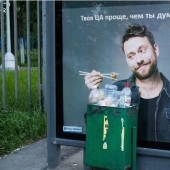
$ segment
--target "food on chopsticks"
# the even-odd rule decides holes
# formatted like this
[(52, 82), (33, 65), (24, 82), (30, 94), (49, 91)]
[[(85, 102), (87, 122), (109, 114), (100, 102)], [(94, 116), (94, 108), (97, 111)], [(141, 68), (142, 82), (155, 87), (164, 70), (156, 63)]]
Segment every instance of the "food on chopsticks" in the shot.
[[(117, 80), (117, 76), (119, 73), (112, 72), (110, 73), (101, 73), (101, 76), (105, 78), (107, 78), (113, 80)], [(86, 75), (90, 72), (79, 71), (79, 75)]]
[[(117, 80), (117, 76), (119, 73), (112, 72), (110, 73), (104, 73), (100, 75), (103, 77), (112, 79), (113, 80)], [(108, 77), (108, 76), (109, 76), (110, 77)]]
[(111, 79), (115, 80), (117, 77), (115, 72), (111, 72)]

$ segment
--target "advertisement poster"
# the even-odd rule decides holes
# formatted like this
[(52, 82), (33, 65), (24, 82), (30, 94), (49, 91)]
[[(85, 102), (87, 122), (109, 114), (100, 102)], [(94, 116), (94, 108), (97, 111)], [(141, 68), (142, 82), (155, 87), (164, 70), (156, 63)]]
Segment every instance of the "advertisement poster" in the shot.
[[(159, 53), (157, 56), (157, 68), (169, 81), (170, 79), (169, 69), (170, 67), (170, 4), (140, 4), (118, 5), (105, 2), (94, 2), (90, 4), (83, 2), (82, 6), (80, 1), (78, 6), (75, 1), (72, 5), (71, 3), (63, 2), (62, 17), (62, 24), (63, 66), (63, 100), (64, 126), (67, 132), (70, 128), (73, 133), (74, 131), (74, 126), (78, 133), (85, 134), (86, 132), (84, 117), (88, 102), (88, 98), (90, 91), (86, 86), (84, 80), (84, 76), (79, 75), (79, 71), (90, 72), (94, 70), (104, 73), (115, 72), (120, 74), (117, 77), (118, 80), (128, 79), (132, 75), (132, 71), (130, 70), (126, 60), (126, 56), (122, 48), (122, 37), (129, 25), (134, 24), (145, 25), (149, 31), (154, 35), (156, 47), (159, 47)], [(159, 113), (154, 115), (154, 129), (156, 128), (157, 133), (163, 132), (170, 136), (170, 124), (167, 123), (170, 121), (170, 108), (167, 107), (162, 109), (167, 119), (161, 117)], [(159, 136), (159, 133), (157, 137), (144, 139), (140, 140), (148, 140), (162, 142), (170, 142), (169, 138)], [(104, 78), (99, 87), (102, 88), (107, 84), (112, 84), (113, 80)], [(161, 121), (165, 121), (169, 127), (163, 127)], [(147, 124), (147, 119), (144, 124)]]

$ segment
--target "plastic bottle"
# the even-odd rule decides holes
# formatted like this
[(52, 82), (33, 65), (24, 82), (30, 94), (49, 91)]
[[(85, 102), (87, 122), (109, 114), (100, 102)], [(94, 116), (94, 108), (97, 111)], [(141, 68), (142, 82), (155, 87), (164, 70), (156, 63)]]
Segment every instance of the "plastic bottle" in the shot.
[(125, 96), (123, 91), (120, 92), (119, 106), (120, 107), (125, 107)]
[(118, 87), (115, 85), (110, 84), (106, 84), (105, 87), (106, 91), (106, 95), (107, 97), (113, 94), (113, 92), (118, 90)]
[(125, 86), (121, 92), (120, 97), (119, 106), (122, 107), (129, 107), (131, 104), (131, 93), (132, 93), (130, 88), (130, 84), (129, 83), (125, 83)]
[(106, 89), (111, 90), (117, 91), (118, 89), (119, 88), (115, 85), (111, 84), (106, 84), (105, 87)]

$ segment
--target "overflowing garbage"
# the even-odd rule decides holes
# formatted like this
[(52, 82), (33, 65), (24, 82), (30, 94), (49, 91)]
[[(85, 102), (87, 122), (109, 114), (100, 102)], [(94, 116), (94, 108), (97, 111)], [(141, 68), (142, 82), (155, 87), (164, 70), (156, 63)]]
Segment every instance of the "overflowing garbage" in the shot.
[(96, 88), (91, 91), (89, 95), (89, 102), (90, 104), (94, 104), (102, 106), (119, 107), (129, 107), (131, 104), (131, 93), (132, 93), (130, 88), (130, 84), (129, 83), (125, 83), (125, 87), (120, 91), (118, 91), (118, 87), (116, 85), (108, 84), (105, 85), (105, 88), (101, 89)]

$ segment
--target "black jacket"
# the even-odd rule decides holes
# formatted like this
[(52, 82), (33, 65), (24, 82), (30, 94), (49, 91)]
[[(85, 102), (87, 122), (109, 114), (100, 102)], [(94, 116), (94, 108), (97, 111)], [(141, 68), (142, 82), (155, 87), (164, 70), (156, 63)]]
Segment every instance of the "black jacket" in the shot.
[[(161, 73), (160, 72), (163, 83), (163, 87), (156, 101), (156, 108), (153, 108), (155, 118), (153, 123), (155, 124), (155, 135), (154, 133), (155, 138), (154, 141), (165, 142), (170, 142), (170, 83), (168, 79)], [(135, 103), (133, 104), (139, 103), (140, 106), (140, 98), (139, 89), (136, 85), (135, 83), (135, 79), (134, 75), (131, 75), (129, 79), (125, 80), (118, 81), (114, 83), (114, 84), (118, 86), (118, 90), (122, 90), (124, 86), (125, 83), (128, 82), (131, 84), (132, 96), (132, 104)], [(140, 120), (138, 118), (138, 124), (140, 124)], [(141, 113), (139, 112), (139, 114), (143, 114)]]

